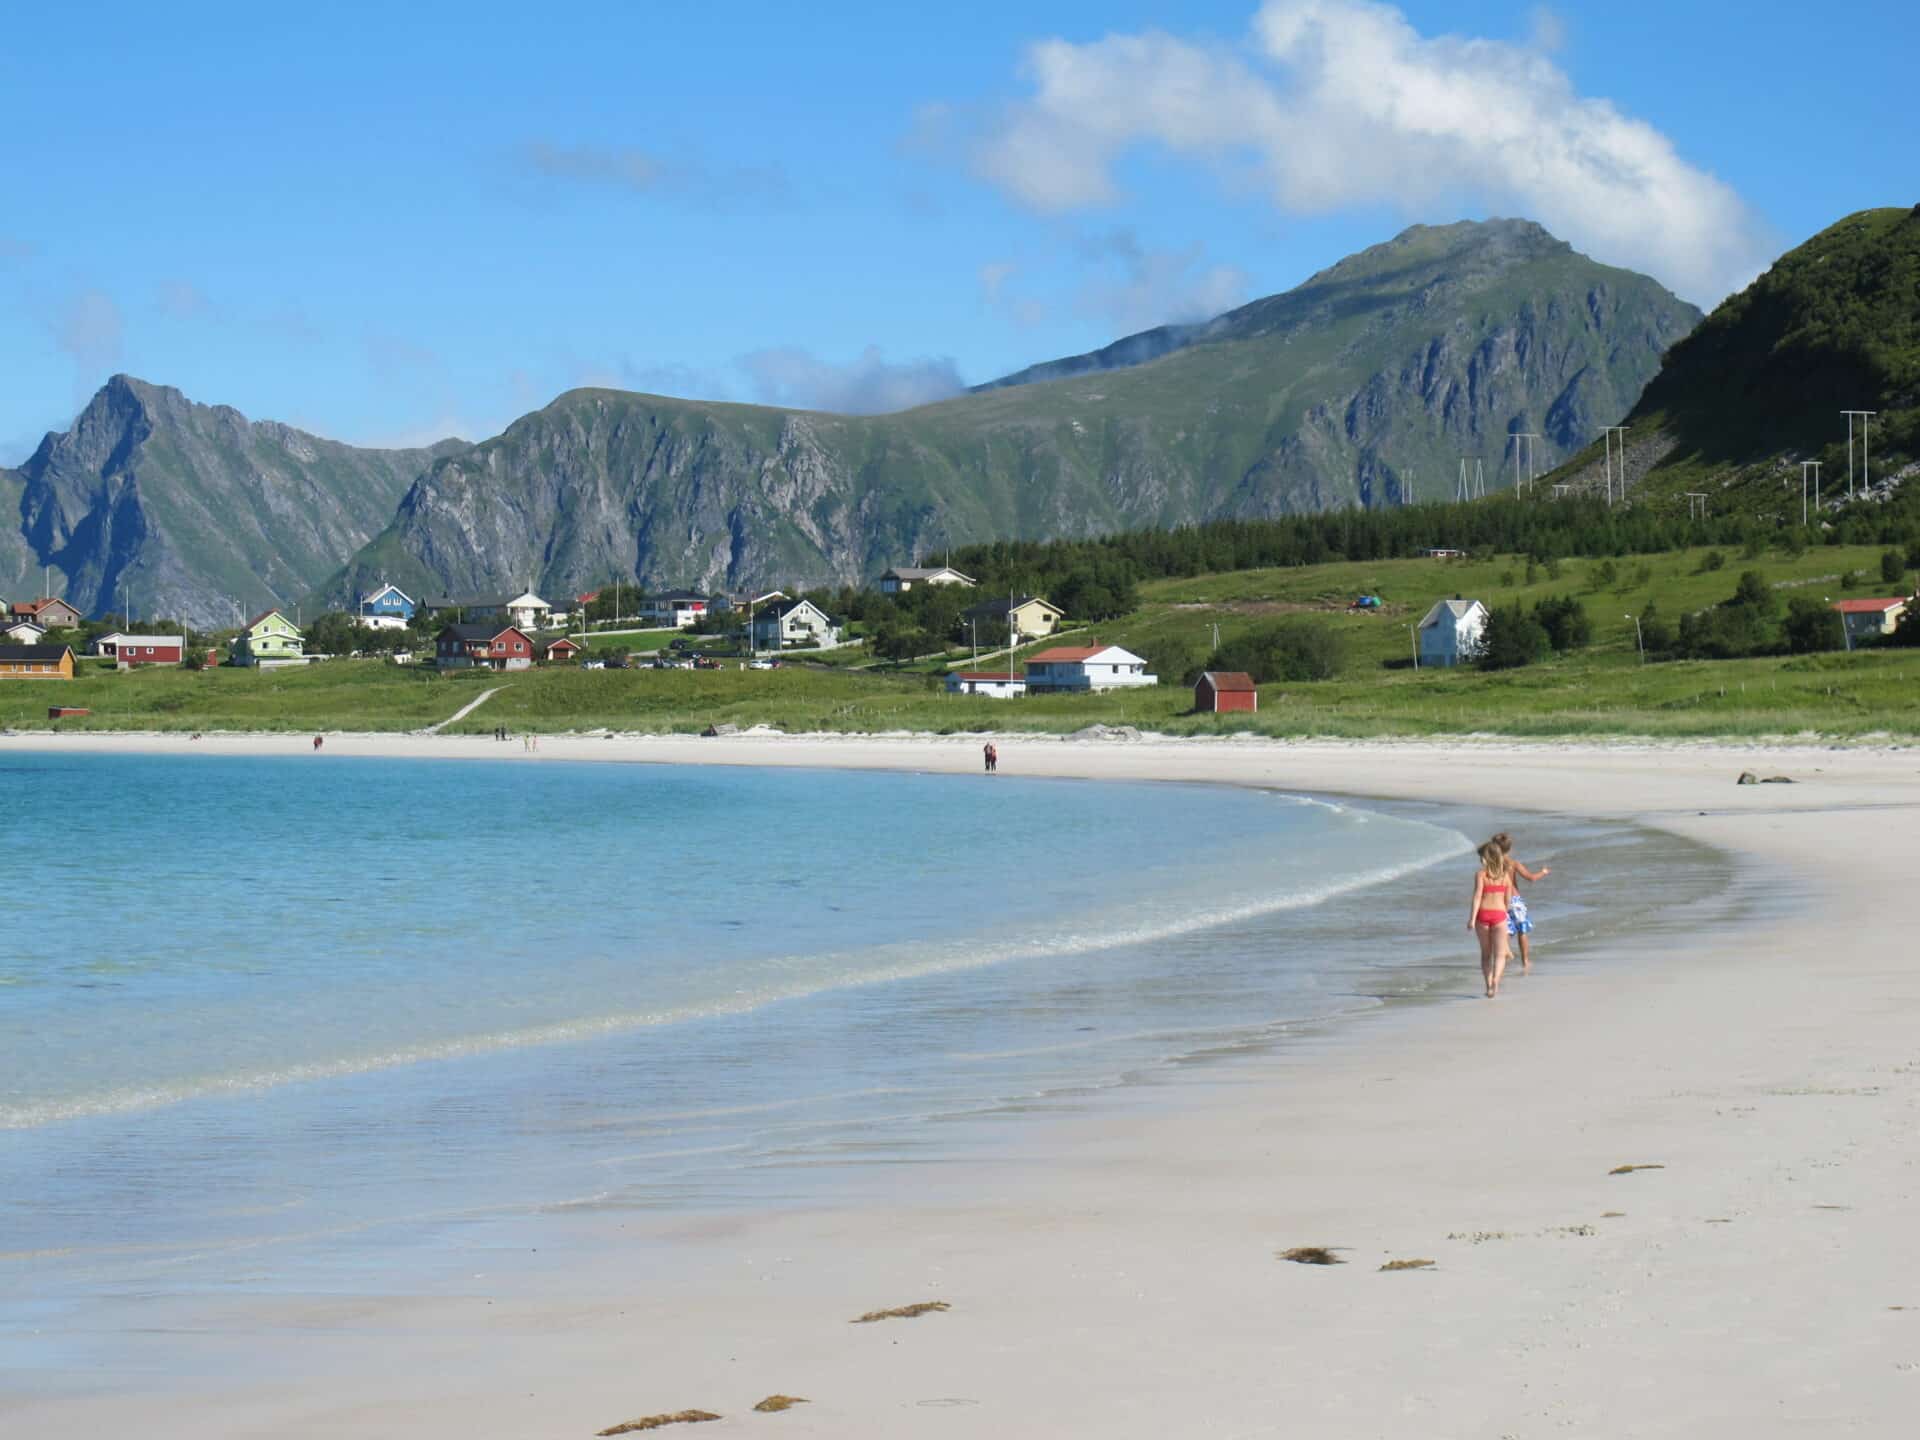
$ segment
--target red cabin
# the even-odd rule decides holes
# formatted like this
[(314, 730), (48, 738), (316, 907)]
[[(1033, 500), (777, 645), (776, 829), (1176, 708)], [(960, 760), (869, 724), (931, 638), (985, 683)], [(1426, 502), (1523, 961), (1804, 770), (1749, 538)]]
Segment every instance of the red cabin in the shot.
[(1244, 672), (1208, 672), (1202, 674), (1195, 687), (1195, 710), (1199, 712), (1256, 712), (1258, 699), (1257, 687), (1251, 676)]

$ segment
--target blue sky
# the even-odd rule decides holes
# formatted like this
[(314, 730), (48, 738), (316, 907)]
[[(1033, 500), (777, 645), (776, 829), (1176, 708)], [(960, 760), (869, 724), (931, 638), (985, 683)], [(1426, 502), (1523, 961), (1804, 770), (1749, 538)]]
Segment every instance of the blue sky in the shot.
[(1853, 209), (1916, 202), (1908, 98), (1920, 27), (1911, 5), (1747, 6), (1738, 11), (1665, 3), (1380, 5), (1364, 0), (894, 4), (531, 7), (470, 3), (340, 4), (281, 15), (258, 5), (19, 7), (0, 42), (0, 463), (17, 463), (115, 370), (357, 443), (414, 443), (452, 432), (477, 440), (575, 384), (846, 409), (894, 408), (1168, 320), (1194, 318), (1289, 285), (1408, 224), (1494, 214), (1530, 214), (1599, 259), (1643, 269), (1708, 306), (1784, 249)]

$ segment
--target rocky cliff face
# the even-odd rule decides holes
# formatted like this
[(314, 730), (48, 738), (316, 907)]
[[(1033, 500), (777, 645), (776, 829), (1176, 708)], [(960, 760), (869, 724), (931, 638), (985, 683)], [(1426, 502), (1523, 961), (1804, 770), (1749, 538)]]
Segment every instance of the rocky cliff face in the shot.
[(562, 595), (621, 573), (653, 586), (853, 583), (948, 541), (1086, 535), (1136, 527), (1452, 496), (1461, 458), (1482, 460), (1490, 489), (1514, 480), (1509, 431), (1535, 431), (1542, 473), (1626, 413), (1670, 346), (1698, 323), (1700, 313), (1643, 276), (1594, 264), (1528, 221), (1414, 228), (1280, 294), (1202, 324), (1133, 336), (1093, 355), (1045, 364), (949, 402), (891, 416), (855, 418), (673, 400), (606, 390), (573, 391), (484, 444), (436, 463), (407, 493), (391, 526), (325, 588), (338, 601), (369, 578), (455, 589), (527, 585)]
[[(275, 422), (251, 422), (230, 407), (197, 405), (173, 389), (115, 375), (64, 433), (50, 434), (9, 483), (0, 477), (0, 500), (11, 500), (34, 591), (43, 565), (54, 568), (56, 588), (83, 611), (94, 615), (129, 604), (142, 616), (165, 616), (208, 627), (235, 623), (247, 611), (301, 598), (384, 525), (409, 482), (440, 455), (466, 447), (458, 441), (423, 450), (369, 450), (325, 440)], [(0, 542), (0, 581), (8, 581), (7, 548)]]

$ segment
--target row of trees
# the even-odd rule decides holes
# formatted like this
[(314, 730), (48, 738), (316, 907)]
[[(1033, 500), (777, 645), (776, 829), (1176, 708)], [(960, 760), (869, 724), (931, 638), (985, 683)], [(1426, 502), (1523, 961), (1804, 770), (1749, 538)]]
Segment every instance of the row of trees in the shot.
[(1040, 542), (1004, 541), (963, 547), (953, 552), (952, 565), (977, 578), (989, 594), (1013, 589), (1047, 595), (1077, 617), (1104, 618), (1098, 602), (1110, 596), (1120, 613), (1132, 608), (1132, 588), (1142, 581), (1243, 569), (1413, 557), (1433, 547), (1525, 556), (1541, 566), (1565, 557), (1610, 558), (1657, 554), (1700, 545), (1726, 547), (1754, 559), (1774, 547), (1803, 552), (1810, 544), (1881, 544), (1898, 547), (1907, 559), (1920, 563), (1920, 494), (1911, 502), (1847, 510), (1818, 532), (1764, 524), (1742, 517), (1690, 520), (1639, 508), (1610, 508), (1601, 501), (1575, 498), (1539, 503), (1440, 504), (1377, 510), (1345, 510), (1264, 520), (1219, 521), (1171, 530), (1146, 530), (1093, 539)]

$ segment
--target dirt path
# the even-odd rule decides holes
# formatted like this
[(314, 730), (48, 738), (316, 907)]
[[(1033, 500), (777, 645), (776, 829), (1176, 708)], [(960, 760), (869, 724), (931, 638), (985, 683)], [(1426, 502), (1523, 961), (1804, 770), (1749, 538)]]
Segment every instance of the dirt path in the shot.
[(502, 685), (485, 691), (443, 721), (426, 728), (417, 733), (429, 735), (438, 733), (448, 726), (464, 718), (483, 704), (494, 695), (509, 687)]

